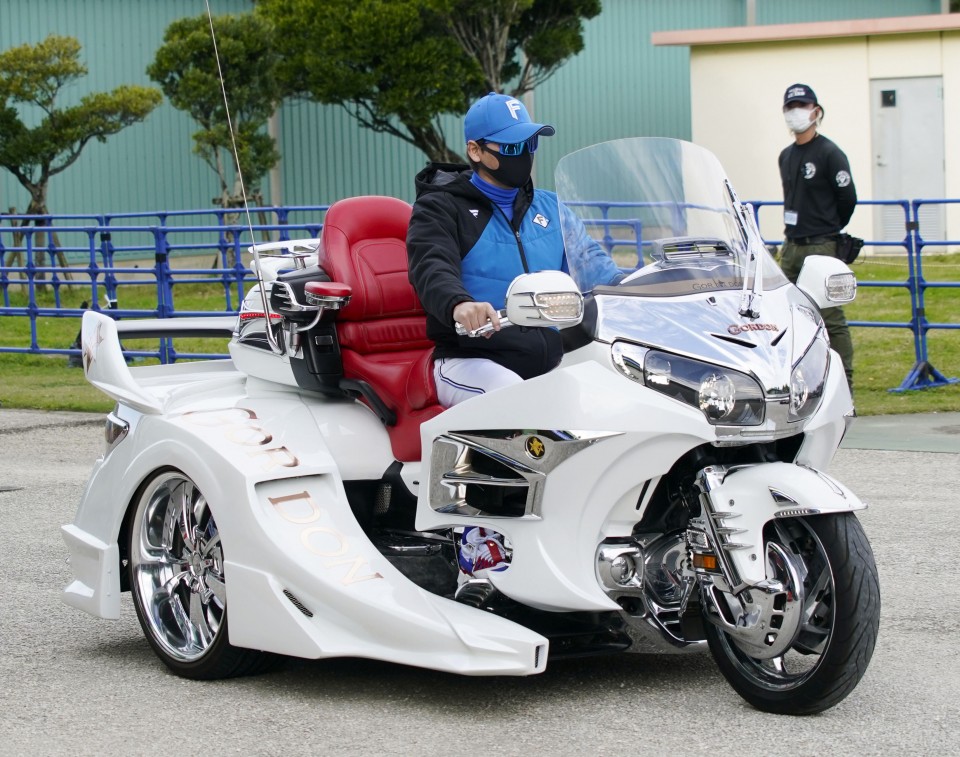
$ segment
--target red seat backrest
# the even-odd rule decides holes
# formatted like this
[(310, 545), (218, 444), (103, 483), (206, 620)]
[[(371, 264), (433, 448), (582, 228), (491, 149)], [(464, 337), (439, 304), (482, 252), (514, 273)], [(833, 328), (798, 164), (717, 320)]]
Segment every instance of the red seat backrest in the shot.
[(433, 342), (426, 337), (426, 316), (408, 279), (406, 235), (412, 209), (410, 205), (396, 198), (381, 196), (362, 196), (338, 201), (327, 211), (321, 237), (320, 264), (332, 280), (352, 287), (352, 301), (338, 314), (337, 329), (345, 378), (366, 381), (397, 417), (397, 423), (387, 428), (395, 456), (400, 461), (420, 460), (419, 425), (444, 409), (438, 404), (432, 370)]

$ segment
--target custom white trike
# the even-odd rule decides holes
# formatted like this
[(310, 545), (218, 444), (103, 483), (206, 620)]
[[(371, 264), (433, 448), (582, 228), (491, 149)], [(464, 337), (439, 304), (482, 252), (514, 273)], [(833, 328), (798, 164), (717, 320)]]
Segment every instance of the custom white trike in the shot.
[[(544, 671), (551, 657), (602, 652), (710, 650), (732, 687), (759, 709), (799, 715), (836, 705), (857, 685), (871, 657), (878, 629), (879, 587), (870, 546), (854, 513), (865, 505), (825, 472), (854, 413), (842, 366), (830, 349), (818, 308), (852, 300), (857, 284), (846, 265), (830, 257), (809, 259), (795, 288), (766, 252), (750, 210), (738, 201), (715, 157), (693, 144), (668, 139), (631, 139), (600, 144), (565, 157), (557, 167), (557, 194), (588, 231), (618, 245), (632, 243), (649, 261), (618, 284), (583, 293), (565, 273), (534, 272), (514, 280), (505, 309), (513, 327), (561, 328), (566, 358), (548, 374), (444, 410), (437, 402), (423, 312), (407, 280), (405, 241), (410, 205), (387, 197), (354, 197), (331, 206), (320, 238), (257, 250), (257, 283), (236, 318), (130, 323), (87, 312), (81, 333), (87, 380), (118, 402), (106, 422), (106, 451), (97, 461), (73, 523), (63, 527), (74, 578), (64, 595), (68, 604), (104, 618), (119, 617), (122, 593), (129, 589), (145, 635), (158, 656), (177, 674), (197, 679), (254, 673), (285, 657), (358, 656), (471, 675), (527, 675)], [(229, 360), (129, 368), (118, 337), (216, 330), (232, 331)], [(512, 556), (507, 570), (464, 582), (456, 569), (459, 533), (475, 524), (503, 533)]]

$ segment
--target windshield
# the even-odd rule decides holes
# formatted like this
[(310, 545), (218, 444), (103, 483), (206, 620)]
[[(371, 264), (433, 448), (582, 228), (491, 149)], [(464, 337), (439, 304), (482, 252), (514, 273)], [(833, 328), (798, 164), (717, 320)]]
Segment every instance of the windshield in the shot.
[(712, 153), (692, 143), (666, 138), (630, 138), (601, 143), (562, 157), (556, 168), (556, 189), (560, 203), (565, 242), (572, 275), (586, 292), (598, 282), (587, 280), (577, 266), (578, 249), (592, 239), (609, 252), (622, 269), (636, 270), (620, 282), (617, 293), (668, 296), (741, 288), (745, 270), (751, 287), (754, 267), (760, 261), (764, 289), (771, 289), (788, 283), (766, 249), (749, 216), (749, 209), (742, 213), (721, 165)]

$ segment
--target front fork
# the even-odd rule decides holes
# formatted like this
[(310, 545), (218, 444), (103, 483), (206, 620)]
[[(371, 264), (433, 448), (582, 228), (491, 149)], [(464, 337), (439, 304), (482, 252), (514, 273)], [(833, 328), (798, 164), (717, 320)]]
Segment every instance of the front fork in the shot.
[[(765, 540), (763, 533), (765, 522), (757, 523), (757, 509), (768, 511), (762, 515), (764, 521), (775, 514), (755, 497), (744, 498), (732, 497), (723, 484), (736, 467), (710, 466), (700, 471), (695, 482), (699, 491), (700, 513), (689, 521), (686, 536), (689, 558), (684, 575), (685, 588), (682, 615), (687, 615), (691, 599), (698, 601), (704, 618), (728, 634), (753, 657), (763, 659), (777, 657), (792, 645), (801, 624), (806, 567), (801, 558), (782, 546), (783, 539)], [(779, 504), (776, 490), (770, 490), (771, 504)]]

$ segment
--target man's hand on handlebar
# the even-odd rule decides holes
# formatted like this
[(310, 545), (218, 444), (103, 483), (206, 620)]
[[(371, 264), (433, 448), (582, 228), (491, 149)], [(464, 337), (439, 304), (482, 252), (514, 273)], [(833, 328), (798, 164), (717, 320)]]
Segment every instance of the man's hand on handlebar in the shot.
[(476, 336), (481, 335), (488, 338), (496, 331), (501, 329), (501, 317), (497, 310), (489, 303), (468, 301), (459, 303), (453, 310), (453, 318), (457, 325), (457, 332)]

